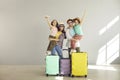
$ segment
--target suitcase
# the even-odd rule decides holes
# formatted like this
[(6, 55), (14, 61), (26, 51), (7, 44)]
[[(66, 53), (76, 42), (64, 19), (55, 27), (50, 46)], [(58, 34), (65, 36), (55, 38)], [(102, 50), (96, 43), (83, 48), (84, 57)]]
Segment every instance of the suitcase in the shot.
[(60, 59), (60, 75), (63, 76), (70, 76), (70, 69), (71, 71), (70, 66), (70, 59), (68, 58), (64, 58)]
[(62, 54), (63, 52), (63, 58), (70, 58), (70, 52), (69, 54), (68, 49), (63, 49)]
[(59, 56), (54, 56), (50, 55), (52, 56), (46, 56), (46, 76), (51, 75), (59, 75)]
[(82, 52), (78, 53), (72, 53), (71, 58), (71, 65), (72, 63), (71, 70), (72, 68), (71, 73), (71, 75), (72, 77), (77, 76), (83, 76), (87, 77), (87, 69), (88, 65), (87, 60), (87, 53), (85, 52)]

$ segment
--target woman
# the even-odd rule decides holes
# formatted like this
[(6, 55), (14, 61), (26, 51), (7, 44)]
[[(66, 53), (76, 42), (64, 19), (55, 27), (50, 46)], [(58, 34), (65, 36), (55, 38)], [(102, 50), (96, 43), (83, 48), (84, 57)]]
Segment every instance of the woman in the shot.
[[(55, 38), (53, 39), (57, 38), (56, 33), (57, 35), (58, 29), (58, 24), (57, 20), (54, 20), (50, 22), (49, 17), (50, 16), (45, 16), (45, 18), (49, 26), (50, 30), (51, 34), (50, 32), (49, 38)], [(47, 52), (45, 53), (50, 54), (51, 50), (53, 49), (56, 44), (56, 41), (52, 40), (49, 42), (49, 44), (47, 50)]]
[(65, 30), (64, 31), (65, 27), (64, 24), (59, 24), (58, 29), (58, 33), (56, 33), (61, 35), (57, 38), (59, 39), (56, 39), (50, 38), (50, 40), (54, 40), (57, 41), (56, 46), (52, 49), (51, 54), (51, 55), (55, 55), (55, 52), (57, 52), (60, 58), (64, 57), (62, 55), (62, 51), (63, 41), (66, 37)]

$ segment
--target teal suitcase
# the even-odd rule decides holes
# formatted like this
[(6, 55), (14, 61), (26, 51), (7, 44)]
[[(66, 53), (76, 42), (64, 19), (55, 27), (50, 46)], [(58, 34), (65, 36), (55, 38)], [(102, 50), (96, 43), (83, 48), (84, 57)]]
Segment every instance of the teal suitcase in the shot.
[(46, 76), (51, 75), (59, 75), (59, 56), (54, 56), (50, 55), (52, 56), (46, 56)]

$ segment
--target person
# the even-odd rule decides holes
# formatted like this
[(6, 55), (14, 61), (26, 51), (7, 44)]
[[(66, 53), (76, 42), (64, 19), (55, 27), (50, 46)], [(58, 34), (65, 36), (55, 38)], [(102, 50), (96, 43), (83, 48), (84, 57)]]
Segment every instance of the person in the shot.
[[(64, 24), (59, 24), (59, 26), (58, 26), (58, 34), (60, 34), (58, 39), (53, 39), (53, 38), (50, 38), (50, 40), (54, 40), (57, 41), (56, 46), (52, 49), (52, 51), (51, 51), (51, 55), (55, 55), (55, 54), (57, 52), (60, 58), (63, 58), (63, 55), (62, 55), (62, 46), (63, 46), (63, 40), (66, 38), (65, 27)], [(61, 33), (61, 34), (60, 33)]]
[[(58, 24), (57, 20), (54, 19), (54, 20), (50, 22), (49, 17), (50, 16), (45, 16), (45, 18), (48, 24), (50, 29), (50, 33), (49, 38), (54, 38), (54, 39), (58, 38), (59, 34), (58, 36), (56, 35), (58, 31)], [(50, 54), (51, 50), (53, 49), (56, 44), (56, 41), (55, 40), (51, 40), (49, 43), (47, 50), (47, 52), (45, 53)]]
[[(68, 26), (66, 30), (66, 34), (67, 40), (66, 46), (68, 47), (69, 58), (70, 57), (71, 47), (71, 40), (77, 40), (72, 37), (75, 35), (75, 32), (73, 28), (74, 24), (74, 23), (73, 19), (68, 19), (67, 22)], [(80, 43), (78, 39), (76, 42), (76, 52), (80, 52)]]
[(81, 40), (83, 37), (83, 33), (82, 26), (85, 16), (86, 11), (85, 10), (83, 17), (81, 19), (78, 17), (73, 19), (73, 20), (75, 24), (73, 28), (75, 33), (76, 34), (72, 37), (76, 40), (71, 40), (71, 48), (74, 49), (75, 49), (75, 44), (77, 40)]

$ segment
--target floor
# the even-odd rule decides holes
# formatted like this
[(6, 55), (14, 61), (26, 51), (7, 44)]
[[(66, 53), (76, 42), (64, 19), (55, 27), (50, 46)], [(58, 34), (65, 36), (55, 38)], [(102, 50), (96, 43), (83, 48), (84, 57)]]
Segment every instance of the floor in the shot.
[(0, 65), (0, 80), (120, 80), (120, 65), (105, 66), (101, 66), (89, 65), (88, 68), (88, 76), (87, 78), (81, 77), (72, 77), (74, 78), (70, 77), (54, 76), (50, 76), (46, 77), (45, 74), (45, 66), (33, 65)]

